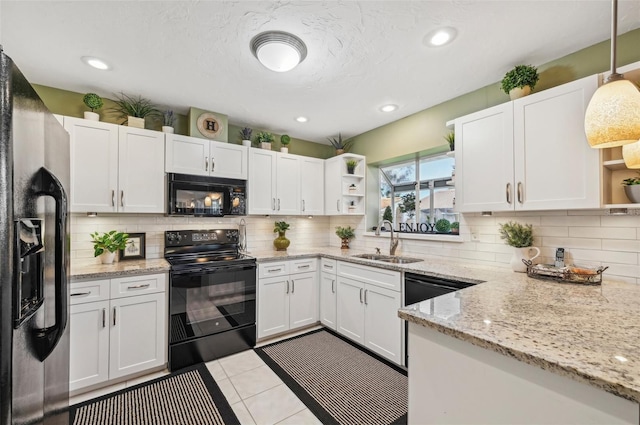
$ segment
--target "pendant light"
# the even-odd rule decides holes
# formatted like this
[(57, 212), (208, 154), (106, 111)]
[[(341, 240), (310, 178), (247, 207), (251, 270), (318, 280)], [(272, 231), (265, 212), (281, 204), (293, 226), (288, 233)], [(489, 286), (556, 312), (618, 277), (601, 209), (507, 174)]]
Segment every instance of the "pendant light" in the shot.
[(607, 148), (625, 145), (636, 142), (640, 139), (640, 92), (636, 86), (616, 71), (617, 7), (618, 0), (612, 0), (611, 63), (611, 72), (604, 85), (600, 86), (594, 94), (587, 108), (585, 116), (585, 132), (590, 146), (594, 148)]

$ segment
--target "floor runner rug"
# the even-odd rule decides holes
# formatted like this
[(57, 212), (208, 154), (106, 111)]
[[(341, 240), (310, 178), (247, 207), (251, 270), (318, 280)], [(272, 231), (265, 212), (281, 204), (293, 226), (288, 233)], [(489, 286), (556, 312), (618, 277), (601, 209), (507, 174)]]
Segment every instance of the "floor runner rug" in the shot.
[(70, 407), (70, 425), (198, 425), (202, 424), (213, 425), (239, 425), (238, 419), (204, 364), (200, 364), (171, 373), (163, 377), (75, 405)]
[(406, 372), (362, 349), (358, 346), (328, 331), (322, 329), (313, 332), (255, 349), (258, 354), (317, 417), (323, 424), (360, 425), (374, 425), (407, 424), (407, 409), (408, 385)]

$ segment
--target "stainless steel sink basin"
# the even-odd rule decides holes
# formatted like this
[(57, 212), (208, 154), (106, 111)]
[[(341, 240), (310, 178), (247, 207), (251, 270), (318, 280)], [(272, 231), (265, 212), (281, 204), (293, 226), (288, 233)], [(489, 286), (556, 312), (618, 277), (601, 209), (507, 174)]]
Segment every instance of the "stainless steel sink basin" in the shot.
[(390, 256), (378, 254), (360, 254), (356, 255), (353, 255), (353, 257), (358, 258), (373, 260), (397, 264), (405, 264), (419, 262), (424, 260), (414, 258)]
[(353, 255), (352, 257), (365, 259), (374, 260), (380, 260), (384, 258), (389, 258), (391, 257), (379, 254), (359, 254), (357, 255)]

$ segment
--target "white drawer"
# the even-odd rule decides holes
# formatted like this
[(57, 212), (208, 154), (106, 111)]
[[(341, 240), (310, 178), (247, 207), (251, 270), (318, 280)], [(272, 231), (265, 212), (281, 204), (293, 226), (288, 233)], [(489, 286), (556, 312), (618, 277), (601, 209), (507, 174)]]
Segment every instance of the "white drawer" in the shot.
[(290, 274), (309, 272), (317, 271), (317, 258), (305, 258), (307, 259), (291, 260), (290, 263), (290, 271), (289, 269)]
[(166, 284), (166, 274), (162, 274), (146, 275), (142, 275), (111, 279), (111, 299), (113, 299), (137, 295), (147, 294), (161, 292), (165, 292)]
[(110, 279), (106, 279), (102, 280), (95, 280), (70, 283), (70, 305), (84, 304), (89, 302), (109, 300), (110, 293), (109, 290)]
[(289, 261), (276, 261), (278, 262), (273, 262), (258, 264), (258, 272), (259, 278), (264, 278), (281, 276), (289, 274)]
[(389, 289), (394, 291), (401, 292), (401, 273), (397, 271), (351, 263), (341, 261), (337, 261), (337, 265), (338, 275), (366, 283)]
[(332, 273), (335, 274), (337, 270), (337, 261), (332, 259), (322, 258), (321, 257), (320, 267), (322, 272)]

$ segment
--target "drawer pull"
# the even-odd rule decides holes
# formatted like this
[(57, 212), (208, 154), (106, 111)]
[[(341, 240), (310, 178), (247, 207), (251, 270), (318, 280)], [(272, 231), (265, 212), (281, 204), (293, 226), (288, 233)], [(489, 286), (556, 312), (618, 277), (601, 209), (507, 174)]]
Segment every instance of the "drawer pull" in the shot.
[(128, 286), (128, 289), (140, 289), (149, 287), (151, 285), (148, 283), (146, 284), (142, 284), (130, 286)]
[(334, 268), (333, 265), (325, 264), (323, 264), (323, 267), (328, 269), (332, 269)]
[(73, 297), (76, 296), (86, 296), (91, 294), (91, 292), (80, 292), (78, 293), (73, 293), (69, 295)]
[(300, 265), (299, 264), (298, 269), (305, 269), (310, 267), (310, 265), (308, 264), (304, 265)]
[(269, 273), (282, 271), (282, 268), (279, 268), (275, 269), (268, 269), (267, 272)]

